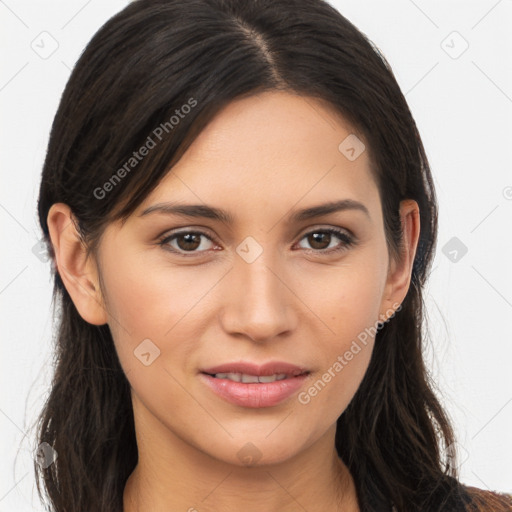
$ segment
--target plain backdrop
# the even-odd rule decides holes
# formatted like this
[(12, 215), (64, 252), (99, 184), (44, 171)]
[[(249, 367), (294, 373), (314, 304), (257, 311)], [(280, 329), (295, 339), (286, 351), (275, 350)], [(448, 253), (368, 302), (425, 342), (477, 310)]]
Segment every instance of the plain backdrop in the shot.
[[(512, 159), (510, 151), (512, 139), (512, 0), (446, 1), (406, 0), (386, 1), (339, 0), (331, 2), (376, 44), (389, 61), (417, 122), (434, 175), (440, 210), (440, 226), (436, 256), (426, 296), (431, 342), (426, 349), (426, 361), (438, 387), (438, 394), (453, 421), (458, 439), (462, 482), (482, 488), (512, 492), (512, 334)], [(1, 138), (1, 164), (0, 215), (2, 258), (0, 269), (1, 345), (0, 398), (0, 512), (43, 510), (37, 497), (32, 466), (34, 442), (30, 428), (47, 394), (52, 370), (51, 338), (52, 334), (50, 263), (39, 258), (36, 246), (41, 236), (36, 213), (36, 201), (50, 127), (71, 68), (94, 33), (108, 18), (128, 4), (121, 0), (85, 0), (47, 1), (1, 0), (0, 9), (2, 47), (0, 72)]]

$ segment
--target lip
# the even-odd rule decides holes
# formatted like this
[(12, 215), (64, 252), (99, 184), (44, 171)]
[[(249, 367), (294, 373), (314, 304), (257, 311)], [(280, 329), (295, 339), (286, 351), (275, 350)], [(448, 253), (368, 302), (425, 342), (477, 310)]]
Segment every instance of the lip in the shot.
[[(247, 408), (260, 408), (276, 406), (294, 394), (303, 386), (305, 381), (309, 378), (310, 372), (304, 368), (286, 362), (272, 362), (261, 365), (247, 362), (232, 362), (201, 370), (200, 378), (214, 393), (230, 403)], [(269, 383), (245, 383), (212, 377), (218, 373), (240, 373), (258, 376), (267, 376), (275, 374), (286, 374), (287, 378)]]
[(201, 370), (202, 373), (210, 374), (211, 375), (219, 373), (240, 373), (258, 376), (267, 376), (275, 374), (285, 374), (293, 377), (309, 372), (306, 368), (280, 361), (270, 362), (260, 365), (249, 362), (240, 361), (227, 363)]
[(239, 406), (251, 408), (262, 408), (275, 406), (287, 399), (302, 387), (309, 374), (292, 377), (270, 383), (249, 383), (235, 382), (228, 379), (220, 379), (204, 373), (199, 375), (203, 381), (213, 392), (222, 398), (231, 403)]

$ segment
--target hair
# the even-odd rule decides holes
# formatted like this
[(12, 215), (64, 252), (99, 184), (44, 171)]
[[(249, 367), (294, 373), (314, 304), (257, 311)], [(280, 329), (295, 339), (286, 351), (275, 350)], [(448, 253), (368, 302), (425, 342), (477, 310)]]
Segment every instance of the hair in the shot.
[[(335, 448), (353, 476), (362, 510), (383, 510), (380, 504), (394, 504), (398, 512), (463, 510), (472, 503), (481, 511), (494, 502), (478, 489), (471, 492), (458, 482), (454, 435), (450, 422), (435, 394), (435, 386), (424, 364), (424, 308), (422, 289), (430, 269), (437, 236), (437, 202), (431, 173), (419, 132), (389, 64), (376, 47), (333, 7), (323, 0), (136, 0), (104, 24), (92, 38), (77, 62), (65, 87), (51, 130), (38, 199), (39, 220), (49, 255), (56, 260), (46, 221), (51, 204), (66, 202), (88, 255), (95, 255), (104, 229), (110, 222), (126, 220), (177, 162), (204, 127), (229, 102), (267, 91), (283, 91), (320, 100), (342, 116), (365, 142), (381, 200), (387, 244), (390, 254), (399, 260), (403, 243), (399, 201), (410, 198), (419, 205), (421, 230), (408, 291), (397, 316), (379, 326), (368, 370), (355, 396), (337, 421)], [(138, 459), (130, 387), (118, 359), (109, 325), (91, 325), (81, 317), (54, 266), (53, 302), (59, 314), (55, 345), (55, 370), (49, 395), (37, 420), (37, 444), (48, 443), (59, 455), (46, 469), (34, 463), (38, 493), (43, 500), (43, 490), (55, 512), (122, 511), (123, 488)], [(151, 138), (155, 147), (135, 163), (129, 159)], [(502, 496), (497, 506), (507, 506)]]

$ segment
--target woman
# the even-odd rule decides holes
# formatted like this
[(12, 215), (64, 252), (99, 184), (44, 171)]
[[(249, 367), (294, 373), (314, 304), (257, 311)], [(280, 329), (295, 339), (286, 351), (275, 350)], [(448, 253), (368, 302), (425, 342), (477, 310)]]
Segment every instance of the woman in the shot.
[(223, 0), (180, 1), (137, 0), (107, 22), (92, 39), (71, 74), (53, 125), (43, 172), (38, 208), (41, 226), (56, 269), (54, 295), (60, 306), (56, 372), (48, 402), (41, 414), (37, 443), (44, 449), (36, 467), (54, 511), (213, 511), (264, 510), (425, 511), (512, 510), (512, 501), (503, 495), (466, 487), (457, 481), (453, 430), (432, 389), (422, 357), (422, 292), (433, 255), (437, 231), (437, 204), (429, 167), (416, 126), (387, 62), (368, 40), (330, 5), (319, 0), (269, 1)]

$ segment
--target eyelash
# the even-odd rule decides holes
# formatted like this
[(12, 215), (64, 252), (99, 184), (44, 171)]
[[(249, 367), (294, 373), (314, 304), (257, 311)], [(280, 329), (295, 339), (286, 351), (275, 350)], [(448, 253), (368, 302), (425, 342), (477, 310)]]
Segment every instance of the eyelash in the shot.
[[(314, 233), (326, 233), (337, 236), (343, 243), (343, 244), (336, 248), (324, 249), (304, 249), (307, 253), (332, 254), (347, 250), (356, 245), (356, 241), (354, 237), (348, 234), (344, 231), (336, 228), (324, 228), (310, 231), (304, 234), (299, 241)], [(162, 246), (164, 249), (184, 257), (193, 257), (208, 251), (195, 251), (183, 252), (170, 247), (169, 242), (181, 236), (189, 234), (204, 236), (209, 240), (215, 243), (217, 243), (214, 239), (204, 232), (191, 230), (189, 231), (182, 231), (169, 235), (165, 235), (158, 240), (158, 245)]]

